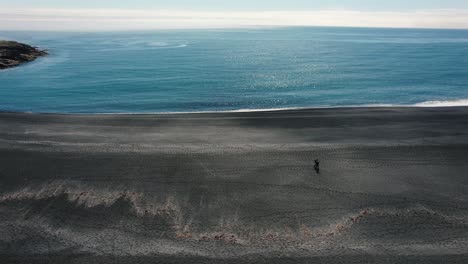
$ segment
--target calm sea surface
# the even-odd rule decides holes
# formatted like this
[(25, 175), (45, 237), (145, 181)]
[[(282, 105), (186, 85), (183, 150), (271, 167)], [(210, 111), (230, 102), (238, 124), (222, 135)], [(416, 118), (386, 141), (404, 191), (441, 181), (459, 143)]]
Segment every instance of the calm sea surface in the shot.
[(211, 30), (93, 33), (7, 32), (0, 32), (0, 39), (12, 39), (48, 49), (51, 55), (20, 67), (0, 72), (0, 111), (64, 112), (68, 113), (165, 112), (214, 111), (246, 109), (269, 109), (273, 108), (375, 105), (403, 105), (468, 104), (468, 31), (458, 30), (318, 28), (280, 28), (273, 29)]

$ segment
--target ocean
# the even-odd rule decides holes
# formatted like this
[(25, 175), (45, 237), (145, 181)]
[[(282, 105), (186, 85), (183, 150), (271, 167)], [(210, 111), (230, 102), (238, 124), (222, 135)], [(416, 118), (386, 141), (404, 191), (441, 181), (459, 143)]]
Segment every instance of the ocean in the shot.
[(291, 28), (265, 28), (214, 30), (176, 30), (133, 32), (22, 32), (6, 31), (0, 32), (0, 39), (16, 40), (48, 50), (50, 55), (28, 64), (0, 72), (0, 111), (63, 113), (134, 113), (232, 111), (313, 107), (376, 106), (408, 105), (431, 106), (468, 105), (468, 30), (398, 29), (295, 27)]

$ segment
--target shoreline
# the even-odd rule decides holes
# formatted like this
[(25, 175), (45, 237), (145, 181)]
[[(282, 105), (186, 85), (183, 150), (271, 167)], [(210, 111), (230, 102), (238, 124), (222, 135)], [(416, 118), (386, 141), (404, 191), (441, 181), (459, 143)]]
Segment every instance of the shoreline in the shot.
[[(468, 104), (450, 105), (425, 105), (426, 102), (408, 105), (393, 105), (389, 104), (377, 105), (335, 106), (300, 107), (271, 108), (261, 109), (263, 108), (255, 109), (245, 109), (210, 111), (211, 110), (203, 111), (190, 111), (158, 112), (46, 112), (24, 111), (18, 111), (0, 110), (0, 114), (18, 114), (41, 115), (54, 115), (77, 116), (83, 116), (87, 115), (92, 116), (107, 116), (111, 115), (136, 116), (159, 115), (180, 115), (203, 114), (212, 114), (261, 113), (275, 113), (280, 112), (303, 111), (326, 110), (332, 111), (333, 110), (348, 110), (359, 109), (363, 110), (382, 109), (384, 110), (397, 109), (438, 109), (447, 110), (457, 108), (468, 108)], [(468, 100), (463, 99), (460, 101), (468, 101)]]
[[(285, 144), (302, 148), (317, 146), (336, 145), (363, 145), (367, 146), (386, 145), (390, 146), (407, 145), (468, 144), (468, 126), (464, 124), (468, 117), (468, 107), (425, 107), (383, 108), (379, 107), (357, 108), (320, 108), (274, 111), (244, 112), (180, 113), (154, 114), (51, 114), (0, 112), (0, 131), (0, 146), (14, 140), (13, 134), (20, 136), (22, 144), (37, 144), (47, 146), (52, 150), (65, 148), (71, 151), (80, 150), (80, 144), (88, 145), (100, 153), (99, 145), (109, 145), (113, 151), (128, 151), (129, 145), (138, 145), (143, 152), (153, 151), (156, 142), (162, 148), (180, 151), (186, 148), (203, 149), (213, 141), (219, 146), (244, 147), (249, 144), (273, 149)], [(41, 133), (24, 133), (24, 129), (34, 131), (38, 129)], [(73, 138), (69, 136), (76, 133), (79, 137)], [(114, 142), (118, 142), (122, 147), (117, 147)], [(128, 135), (127, 130), (136, 132)], [(245, 138), (238, 138), (245, 133)], [(2, 135), (10, 135), (3, 139)]]

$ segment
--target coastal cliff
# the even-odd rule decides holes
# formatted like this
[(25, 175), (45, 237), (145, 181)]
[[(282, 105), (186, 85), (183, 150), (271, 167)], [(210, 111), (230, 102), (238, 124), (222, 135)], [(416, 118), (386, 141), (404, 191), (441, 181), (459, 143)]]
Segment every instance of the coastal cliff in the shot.
[(40, 50), (35, 47), (13, 41), (4, 41), (0, 40), (0, 70), (18, 66), (19, 65), (24, 63), (33, 61), (39, 57), (49, 54), (44, 50)]

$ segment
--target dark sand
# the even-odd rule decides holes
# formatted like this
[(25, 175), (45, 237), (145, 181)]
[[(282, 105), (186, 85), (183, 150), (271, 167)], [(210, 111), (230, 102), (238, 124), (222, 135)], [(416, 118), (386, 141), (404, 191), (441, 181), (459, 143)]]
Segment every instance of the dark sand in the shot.
[[(468, 263), (468, 108), (450, 108), (365, 108), (298, 110), (273, 112), (160, 115), (48, 115), (0, 113), (0, 263)], [(320, 174), (315, 173), (313, 161), (316, 157), (321, 160)]]

